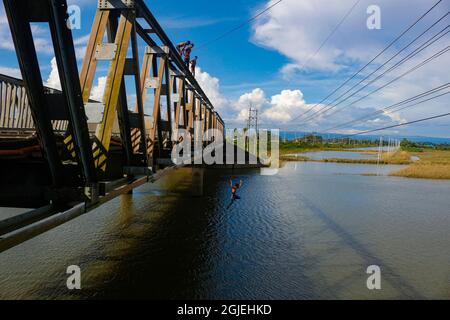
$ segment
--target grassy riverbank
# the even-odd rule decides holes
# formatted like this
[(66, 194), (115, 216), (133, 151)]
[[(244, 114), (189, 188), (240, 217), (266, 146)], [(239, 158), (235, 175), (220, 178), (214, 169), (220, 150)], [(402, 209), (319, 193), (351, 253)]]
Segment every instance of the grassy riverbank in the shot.
[[(334, 163), (362, 164), (381, 165), (387, 165), (391, 164), (400, 165), (408, 165), (412, 163), (411, 158), (407, 156), (408, 152), (398, 152), (396, 153), (388, 154), (384, 154), (381, 160), (375, 159), (356, 159), (338, 158), (314, 159), (304, 156), (296, 156), (282, 155), (281, 158), (282, 161), (300, 161)], [(350, 151), (348, 150), (343, 150), (333, 149), (333, 151)], [(332, 151), (330, 150), (324, 149), (318, 151)], [(367, 152), (361, 151), (361, 153), (371, 153)], [(311, 152), (311, 150), (307, 151), (302, 152)]]
[[(309, 152), (328, 151), (353, 151), (350, 149), (356, 149), (374, 147), (378, 147), (377, 143), (368, 141), (356, 141), (351, 140), (346, 142), (334, 142), (320, 141), (315, 140), (311, 141), (284, 141), (280, 142), (280, 156), (284, 159), (288, 159), (291, 157), (289, 155)], [(295, 161), (301, 161), (301, 159), (295, 158)]]
[(428, 151), (410, 153), (412, 156), (416, 156), (420, 158), (420, 160), (413, 163), (408, 167), (392, 173), (391, 176), (398, 176), (410, 178), (437, 179), (450, 179), (450, 151), (432, 150), (426, 150)]

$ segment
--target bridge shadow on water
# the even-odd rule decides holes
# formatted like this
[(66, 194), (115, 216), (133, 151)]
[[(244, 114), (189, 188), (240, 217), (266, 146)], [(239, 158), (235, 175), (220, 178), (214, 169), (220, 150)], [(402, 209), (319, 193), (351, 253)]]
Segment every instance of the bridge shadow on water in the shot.
[[(302, 194), (298, 194), (299, 199), (312, 213), (323, 221), (328, 229), (333, 231), (345, 244), (356, 252), (365, 262), (365, 266), (376, 265), (382, 269), (382, 275), (383, 281), (388, 281), (399, 293), (398, 298), (402, 299), (406, 298), (411, 299), (423, 299), (422, 295), (411, 285), (397, 273), (384, 261), (373, 253), (361, 243), (351, 234), (334, 221), (331, 217), (303, 195)], [(343, 279), (329, 289), (337, 294), (341, 290), (353, 279), (353, 275)], [(334, 252), (335, 248), (330, 248), (329, 253)]]

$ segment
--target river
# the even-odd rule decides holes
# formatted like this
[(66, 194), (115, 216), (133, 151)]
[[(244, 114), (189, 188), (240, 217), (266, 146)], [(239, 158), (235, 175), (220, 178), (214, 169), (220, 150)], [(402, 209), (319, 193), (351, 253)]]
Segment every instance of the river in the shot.
[[(180, 169), (155, 184), (146, 185), (99, 208), (94, 211), (10, 250), (0, 255), (0, 299), (79, 299), (125, 298), (188, 299), (441, 299), (450, 298), (450, 182), (399, 178), (385, 175), (398, 166), (382, 166), (381, 173), (377, 166), (369, 165), (308, 162), (288, 162), (276, 176), (261, 176), (258, 170), (234, 171), (207, 170), (205, 174), (205, 195), (197, 199), (190, 196), (190, 169)], [(66, 267), (77, 264), (82, 269), (82, 290), (70, 292), (66, 287)], [(381, 268), (382, 290), (368, 290), (366, 268), (376, 264)], [(244, 181), (239, 200), (226, 209), (230, 202), (228, 180), (231, 175)]]

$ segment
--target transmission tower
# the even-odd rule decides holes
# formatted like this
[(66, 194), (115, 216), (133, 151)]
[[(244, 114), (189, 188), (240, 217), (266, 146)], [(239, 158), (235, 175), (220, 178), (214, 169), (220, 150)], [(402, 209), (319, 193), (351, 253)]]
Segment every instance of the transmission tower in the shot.
[(247, 124), (247, 128), (248, 130), (253, 129), (255, 129), (256, 133), (258, 130), (258, 111), (257, 109), (250, 106), (248, 116)]

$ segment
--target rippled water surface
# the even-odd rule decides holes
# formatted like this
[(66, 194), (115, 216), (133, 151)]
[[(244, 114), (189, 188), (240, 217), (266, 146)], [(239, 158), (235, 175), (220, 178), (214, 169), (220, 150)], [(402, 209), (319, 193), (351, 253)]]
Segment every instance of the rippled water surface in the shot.
[[(378, 170), (376, 166), (323, 163), (290, 162), (276, 176), (261, 176), (258, 171), (207, 171), (205, 175), (205, 196), (193, 199), (190, 195), (190, 169), (181, 169), (156, 184), (143, 186), (132, 195), (123, 196), (94, 211), (0, 255), (0, 298), (180, 298), (313, 299), (450, 298), (450, 182), (408, 179), (385, 176), (370, 176)], [(82, 268), (82, 290), (75, 293), (66, 290), (66, 266), (77, 264)], [(366, 267), (376, 264), (382, 269), (382, 291), (369, 291), (366, 286)], [(240, 200), (226, 209), (230, 202), (228, 180), (232, 175), (244, 181)], [(398, 167), (385, 166), (381, 173), (388, 173)]]

